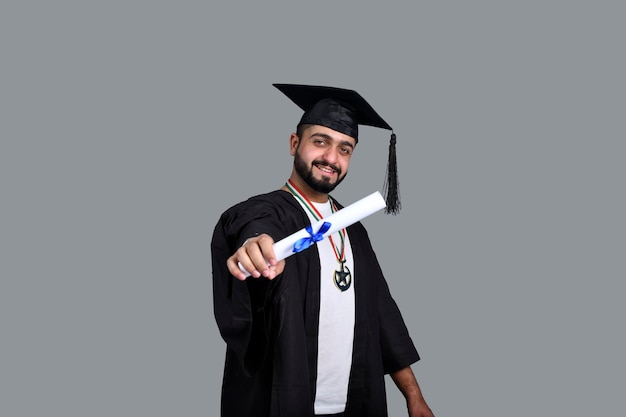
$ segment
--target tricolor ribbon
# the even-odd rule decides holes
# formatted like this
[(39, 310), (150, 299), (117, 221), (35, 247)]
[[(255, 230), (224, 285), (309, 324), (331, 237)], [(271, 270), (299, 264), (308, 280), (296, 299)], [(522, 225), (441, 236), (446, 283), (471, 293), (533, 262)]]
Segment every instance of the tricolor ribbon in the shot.
[(323, 240), (325, 232), (329, 230), (332, 224), (328, 222), (324, 222), (320, 228), (317, 233), (313, 233), (311, 225), (307, 226), (305, 230), (309, 233), (310, 236), (302, 238), (296, 241), (293, 247), (293, 253), (297, 253), (308, 248), (314, 243)]

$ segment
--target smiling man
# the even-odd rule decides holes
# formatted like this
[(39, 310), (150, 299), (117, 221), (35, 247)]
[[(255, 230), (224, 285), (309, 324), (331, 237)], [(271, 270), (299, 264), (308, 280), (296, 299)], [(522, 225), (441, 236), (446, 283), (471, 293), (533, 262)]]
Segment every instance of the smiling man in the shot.
[(292, 134), (290, 138), (290, 153), (294, 158), (294, 172), (289, 179), (307, 190), (307, 194), (311, 194), (311, 200), (318, 202), (324, 202), (328, 200), (328, 194), (338, 185), (342, 182), (346, 175), (352, 153), (356, 145), (356, 141), (351, 137), (323, 126), (315, 125), (301, 125), (296, 133)]
[[(358, 141), (358, 124), (392, 129), (357, 92), (330, 87), (284, 84), (274, 85), (305, 111), (289, 141), (290, 154), (294, 159), (292, 173), (282, 188), (238, 203), (224, 212), (214, 230), (212, 246), (214, 314), (221, 334), (227, 345), (222, 394), (222, 417), (309, 416), (387, 417), (384, 375), (389, 374), (406, 399), (408, 415), (412, 417), (433, 417), (432, 413), (424, 398), (410, 366), (420, 359), (399, 310), (391, 295), (366, 231), (360, 222), (333, 234), (307, 249), (278, 262), (272, 249), (275, 242), (343, 208), (330, 194), (345, 178)], [(396, 214), (399, 208), (395, 162), (395, 137), (392, 133), (389, 166), (387, 211)], [(240, 265), (251, 274), (247, 279)]]

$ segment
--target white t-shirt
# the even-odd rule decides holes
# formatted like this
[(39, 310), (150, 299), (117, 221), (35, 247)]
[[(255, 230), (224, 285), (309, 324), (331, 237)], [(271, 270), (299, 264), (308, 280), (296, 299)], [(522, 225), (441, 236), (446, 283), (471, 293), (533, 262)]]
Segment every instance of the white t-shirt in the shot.
[[(337, 260), (331, 241), (328, 237), (316, 243), (320, 257), (320, 300), (316, 394), (314, 405), (315, 414), (333, 414), (345, 411), (352, 356), (355, 316), (354, 278), (355, 274), (354, 265), (350, 243), (346, 232), (344, 243), (344, 249), (345, 259), (344, 270), (349, 270), (350, 274), (346, 276), (336, 275), (335, 271), (340, 270), (341, 265)], [(313, 203), (323, 217), (328, 217), (332, 212), (330, 202), (324, 203)], [(338, 231), (332, 235), (332, 240), (341, 253), (341, 238)], [(317, 220), (300, 201), (313, 224)]]

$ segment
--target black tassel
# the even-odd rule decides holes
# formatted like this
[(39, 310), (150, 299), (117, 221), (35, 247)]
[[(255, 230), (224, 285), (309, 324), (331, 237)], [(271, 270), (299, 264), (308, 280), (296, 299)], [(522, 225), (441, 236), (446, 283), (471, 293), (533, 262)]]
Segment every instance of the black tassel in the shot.
[(389, 155), (387, 167), (387, 173), (383, 189), (384, 191), (386, 203), (385, 213), (395, 215), (399, 212), (401, 208), (399, 188), (399, 182), (397, 168), (396, 145), (396, 135), (392, 132), (389, 147)]

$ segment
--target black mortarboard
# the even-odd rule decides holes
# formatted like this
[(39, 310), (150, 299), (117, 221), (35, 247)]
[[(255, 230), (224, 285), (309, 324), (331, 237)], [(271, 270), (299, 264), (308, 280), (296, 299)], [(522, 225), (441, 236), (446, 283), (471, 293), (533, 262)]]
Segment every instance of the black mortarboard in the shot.
[(288, 84), (272, 84), (282, 92), (304, 111), (303, 115), (298, 125), (307, 124), (322, 125), (352, 137), (358, 142), (358, 125), (365, 125), (392, 130), (389, 148), (389, 156), (387, 168), (387, 174), (384, 186), (387, 213), (397, 214), (401, 208), (399, 196), (396, 153), (395, 147), (396, 143), (396, 137), (390, 125), (382, 119), (367, 101), (356, 91), (332, 87)]

